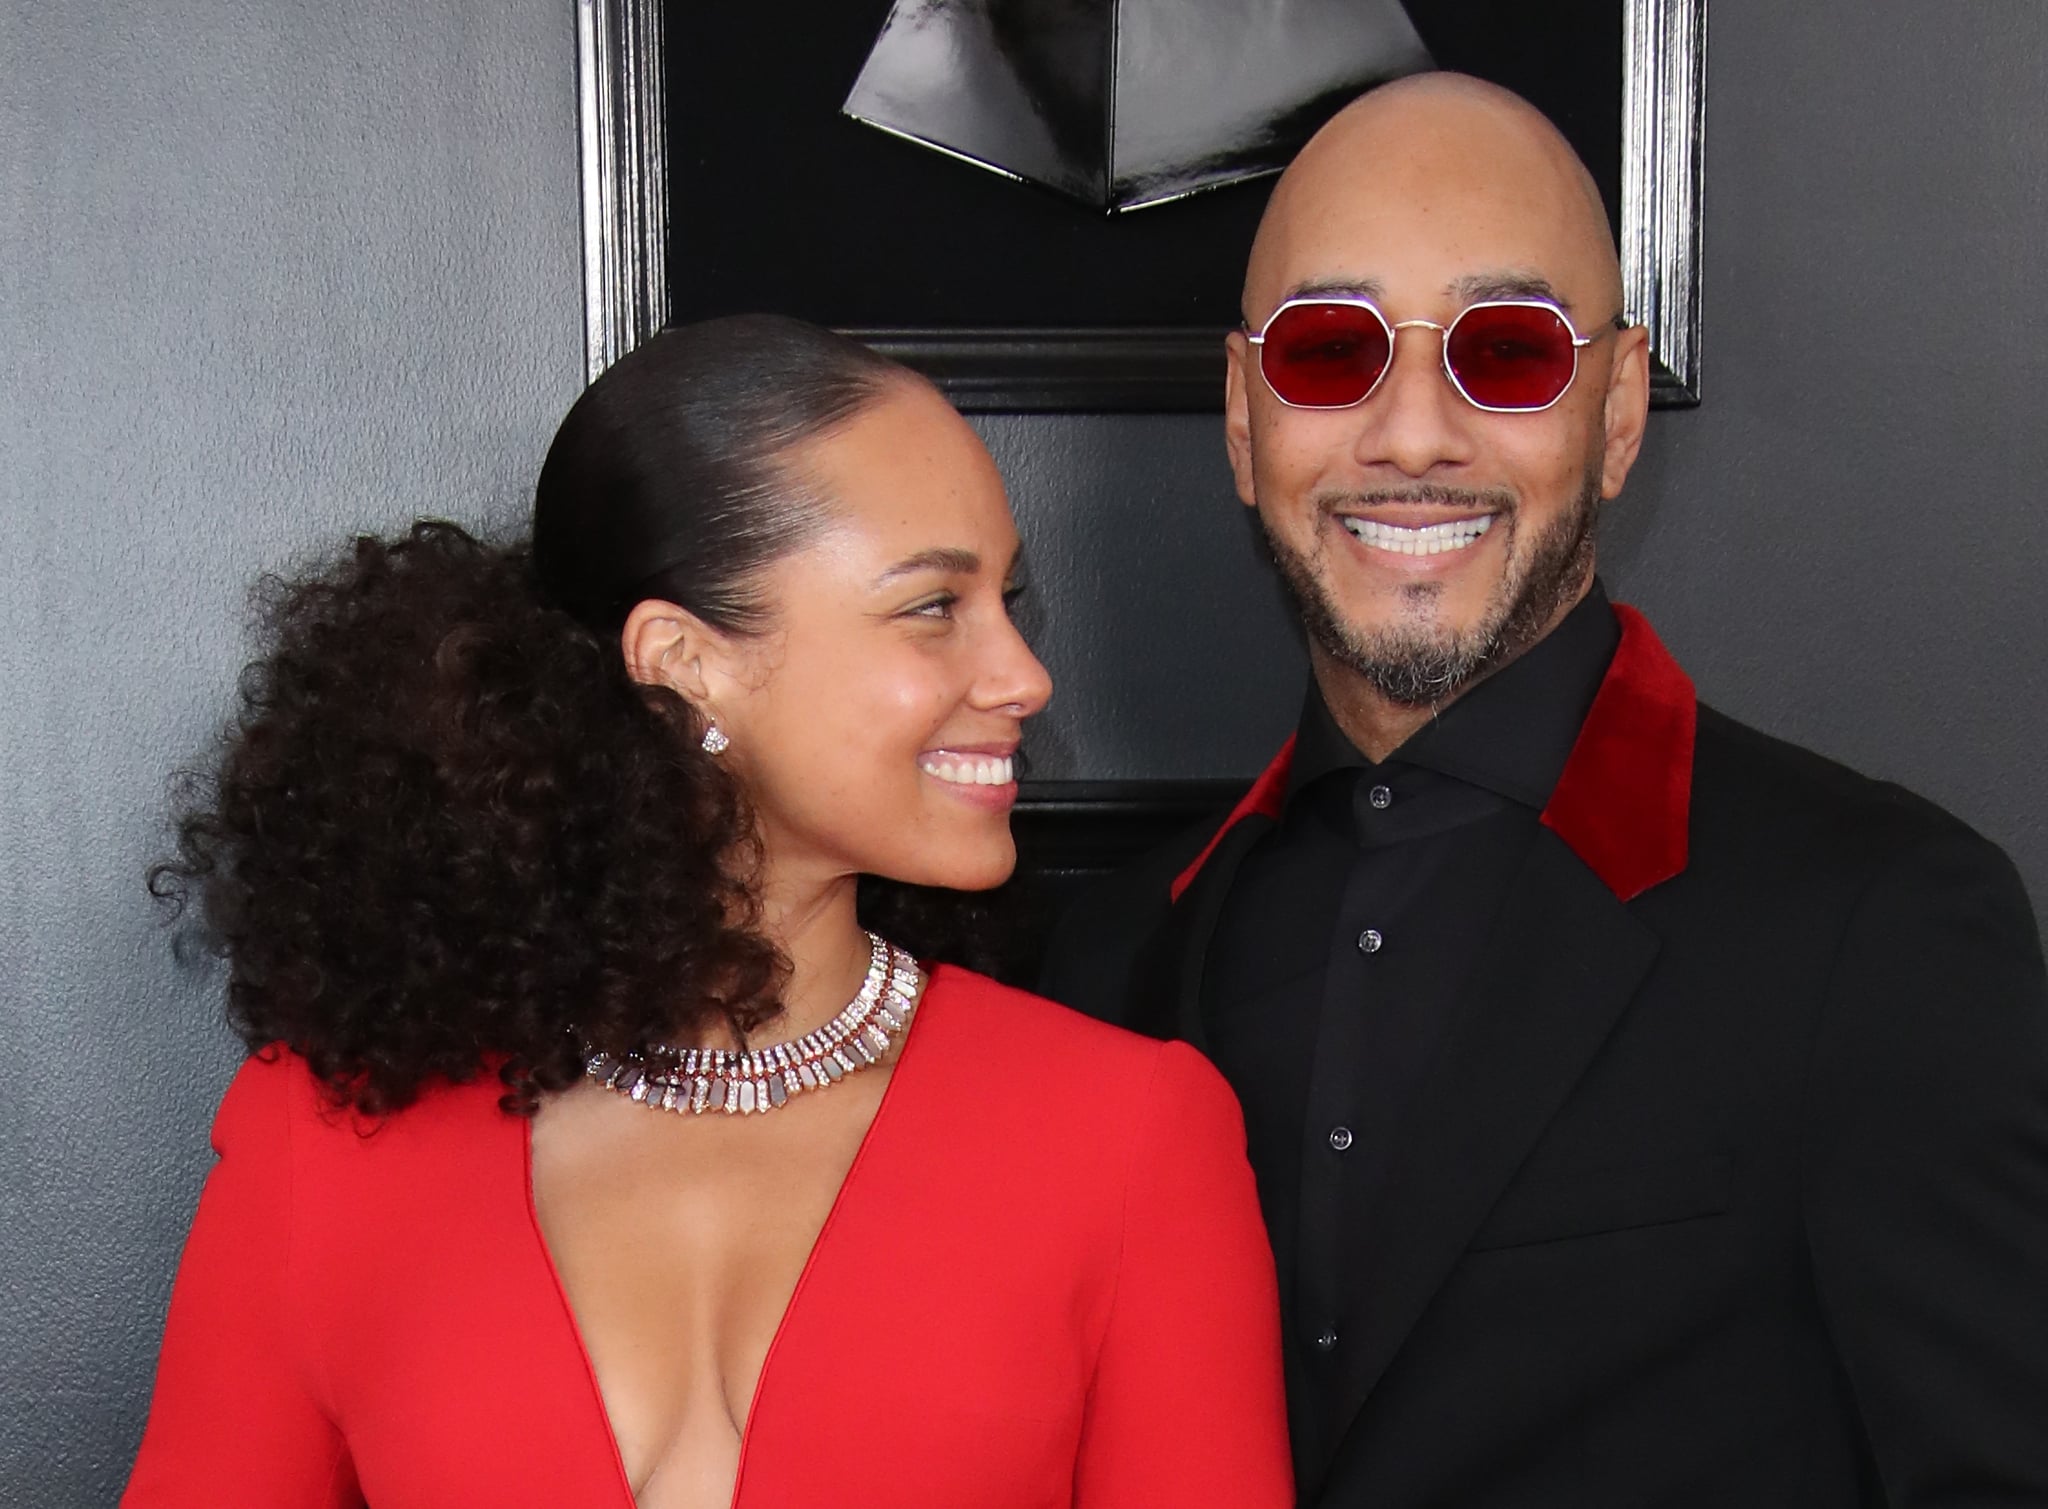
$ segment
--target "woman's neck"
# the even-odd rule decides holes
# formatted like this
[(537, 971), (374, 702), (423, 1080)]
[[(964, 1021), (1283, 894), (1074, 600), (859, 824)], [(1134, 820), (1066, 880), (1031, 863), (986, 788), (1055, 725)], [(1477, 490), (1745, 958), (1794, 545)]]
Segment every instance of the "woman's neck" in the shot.
[(870, 965), (870, 943), (856, 916), (857, 876), (839, 875), (820, 881), (770, 875), (762, 886), (761, 930), (791, 964), (783, 992), (784, 1011), (751, 1035), (762, 1042), (787, 1041), (823, 1025), (848, 1004), (860, 987)]

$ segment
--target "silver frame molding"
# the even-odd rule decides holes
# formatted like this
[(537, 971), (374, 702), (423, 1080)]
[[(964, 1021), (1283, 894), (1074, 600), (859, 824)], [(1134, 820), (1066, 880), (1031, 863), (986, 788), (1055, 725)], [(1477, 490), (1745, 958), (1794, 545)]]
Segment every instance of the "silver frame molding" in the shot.
[(668, 184), (665, 127), (664, 45), (661, 0), (576, 0), (586, 376), (591, 380), (667, 322)]
[(1706, 61), (1705, 0), (1625, 0), (1621, 252), (1625, 309), (1631, 321), (1648, 326), (1653, 364), (1653, 401), (1661, 406), (1698, 405), (1701, 394), (1701, 267)]
[[(662, 0), (576, 0), (586, 362), (591, 379), (666, 323), (669, 235)], [(1706, 0), (1622, 0), (1624, 45), (1621, 253), (1626, 313), (1650, 330), (1654, 405), (1679, 408), (1700, 402), (1702, 190), (1705, 96)], [(961, 408), (985, 411), (1204, 410), (1220, 404), (1219, 332), (1204, 330), (895, 329), (850, 331), (932, 375)]]

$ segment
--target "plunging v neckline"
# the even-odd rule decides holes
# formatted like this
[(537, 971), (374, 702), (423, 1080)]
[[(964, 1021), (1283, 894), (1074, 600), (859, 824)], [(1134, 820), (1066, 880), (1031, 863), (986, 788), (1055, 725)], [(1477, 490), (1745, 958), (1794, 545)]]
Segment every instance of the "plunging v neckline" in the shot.
[[(751, 1438), (777, 1357), (847, 1199), (871, 1153), (919, 1041), (927, 1034), (920, 1030), (931, 1009), (934, 988), (947, 967), (939, 964), (926, 972), (924, 984), (881, 1097), (806, 1257), (789, 1299), (777, 1321), (748, 1402), (741, 1430), (737, 1469), (728, 1509), (739, 1509), (747, 1478)], [(527, 1222), (539, 1261), (560, 1307), (575, 1352), (582, 1365), (586, 1389), (603, 1434), (619, 1493), (619, 1509), (638, 1509), (637, 1500), (580, 1325), (540, 1225), (534, 1189), (533, 1121), (525, 1119), (521, 1135)]]

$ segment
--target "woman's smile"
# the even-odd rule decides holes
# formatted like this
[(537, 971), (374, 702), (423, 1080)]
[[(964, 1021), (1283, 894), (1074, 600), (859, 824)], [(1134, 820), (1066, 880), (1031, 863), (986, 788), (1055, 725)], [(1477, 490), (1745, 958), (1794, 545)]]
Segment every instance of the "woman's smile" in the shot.
[(952, 746), (927, 750), (918, 757), (919, 770), (945, 788), (948, 795), (986, 809), (1006, 811), (1016, 802), (1018, 790), (1015, 777), (1015, 743), (1003, 745)]

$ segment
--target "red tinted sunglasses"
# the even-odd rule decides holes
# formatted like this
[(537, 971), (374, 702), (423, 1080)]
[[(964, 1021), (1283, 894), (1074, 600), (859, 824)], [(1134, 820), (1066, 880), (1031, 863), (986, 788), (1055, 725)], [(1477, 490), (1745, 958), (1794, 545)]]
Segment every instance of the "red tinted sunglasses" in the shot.
[(1248, 341), (1258, 349), (1260, 371), (1274, 395), (1291, 408), (1342, 409), (1362, 402), (1374, 392), (1390, 366), (1396, 332), (1413, 327), (1437, 330), (1443, 337), (1443, 367), (1452, 385), (1472, 405), (1487, 412), (1536, 412), (1560, 400), (1575, 378), (1579, 351), (1596, 337), (1580, 337), (1561, 308), (1544, 300), (1493, 300), (1469, 304), (1447, 325), (1419, 318), (1390, 323), (1376, 305), (1362, 298), (1288, 299)]

